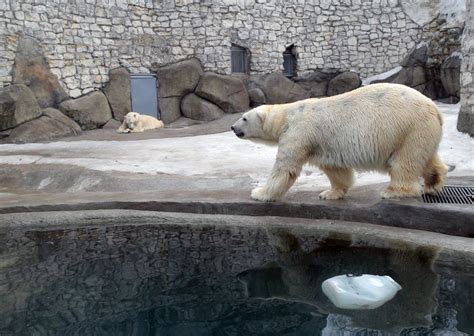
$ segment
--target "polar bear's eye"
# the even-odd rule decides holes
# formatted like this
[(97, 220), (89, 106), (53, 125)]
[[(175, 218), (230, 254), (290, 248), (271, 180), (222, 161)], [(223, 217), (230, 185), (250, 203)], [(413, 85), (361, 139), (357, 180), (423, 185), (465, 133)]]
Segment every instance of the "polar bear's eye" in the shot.
[(246, 119), (244, 116), (243, 121), (247, 121), (247, 117)]

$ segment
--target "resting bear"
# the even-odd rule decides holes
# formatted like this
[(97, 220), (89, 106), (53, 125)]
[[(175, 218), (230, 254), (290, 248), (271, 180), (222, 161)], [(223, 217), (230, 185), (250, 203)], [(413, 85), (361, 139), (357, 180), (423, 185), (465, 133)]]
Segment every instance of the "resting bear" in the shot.
[(239, 138), (278, 145), (278, 152), (272, 172), (265, 186), (254, 188), (251, 194), (253, 199), (264, 201), (272, 201), (280, 199), (293, 184), (299, 175), (304, 164), (310, 164), (318, 167), (329, 177), (331, 188), (318, 195), (323, 199), (342, 199), (353, 184), (354, 178), (354, 169), (388, 172), (392, 181), (382, 193), (382, 198), (393, 198), (419, 196), (421, 192), (419, 181), (420, 176), (424, 177), (425, 192), (432, 193), (442, 189), (448, 168), (439, 158), (437, 151), (442, 135), (442, 115), (434, 103), (420, 92), (406, 86), (397, 84), (380, 83), (367, 86), (339, 95), (322, 99), (313, 98), (287, 104), (271, 105), (263, 105), (253, 109), (243, 115), (231, 128)]
[(160, 128), (165, 127), (162, 121), (155, 118), (151, 116), (146, 115), (142, 115), (136, 112), (130, 112), (125, 115), (124, 120), (121, 126), (117, 130), (118, 133), (141, 132), (146, 130)]

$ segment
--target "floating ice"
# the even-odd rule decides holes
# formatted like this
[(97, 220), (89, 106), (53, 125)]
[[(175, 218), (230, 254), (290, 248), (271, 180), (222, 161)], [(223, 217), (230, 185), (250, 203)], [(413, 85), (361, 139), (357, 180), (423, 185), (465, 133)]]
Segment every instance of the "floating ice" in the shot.
[(364, 274), (360, 276), (341, 275), (330, 278), (324, 281), (321, 286), (323, 292), (336, 307), (343, 309), (356, 309), (361, 310), (378, 308), (393, 298), (402, 287), (389, 276), (381, 276)]

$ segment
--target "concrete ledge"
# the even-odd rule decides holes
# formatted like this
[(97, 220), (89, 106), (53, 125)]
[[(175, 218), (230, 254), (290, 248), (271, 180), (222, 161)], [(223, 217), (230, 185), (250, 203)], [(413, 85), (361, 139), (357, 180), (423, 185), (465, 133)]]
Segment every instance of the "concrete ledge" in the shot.
[(267, 216), (258, 217), (248, 216), (214, 215), (130, 210), (90, 210), (86, 211), (71, 211), (28, 213), (16, 213), (0, 215), (0, 229), (55, 230), (59, 229), (68, 230), (85, 227), (104, 226), (138, 226), (143, 225), (162, 226), (173, 225), (192, 226), (197, 228), (206, 227), (214, 227), (218, 228), (233, 227), (255, 228), (257, 230), (285, 230), (297, 236), (309, 235), (319, 239), (330, 237), (374, 247), (390, 247), (403, 245), (421, 247), (430, 247), (453, 255), (453, 253), (470, 254), (474, 253), (474, 245), (469, 238), (447, 236), (442, 234), (430, 232), (346, 221), (330, 220), (316, 220)]
[(248, 196), (246, 192), (233, 198), (219, 191), (201, 191), (197, 193), (188, 192), (172, 193), (143, 192), (139, 193), (96, 193), (40, 194), (17, 196), (0, 204), (0, 214), (57, 211), (109, 210), (115, 209), (206, 214), (256, 216), (271, 216), (295, 218), (341, 220), (428, 231), (463, 237), (474, 238), (474, 209), (470, 206), (463, 206), (436, 204), (425, 204), (416, 200), (391, 201), (370, 199), (334, 201), (319, 201), (313, 200), (309, 203), (296, 200), (290, 200), (285, 202), (265, 203), (250, 201), (246, 200)]

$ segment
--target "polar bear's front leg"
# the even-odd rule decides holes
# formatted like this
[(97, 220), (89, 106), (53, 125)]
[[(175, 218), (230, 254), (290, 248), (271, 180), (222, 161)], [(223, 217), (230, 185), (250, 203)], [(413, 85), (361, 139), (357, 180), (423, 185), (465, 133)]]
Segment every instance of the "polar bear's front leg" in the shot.
[(143, 132), (144, 130), (143, 125), (141, 121), (137, 121), (134, 126), (132, 130), (130, 131), (134, 133), (140, 132)]
[(130, 130), (128, 128), (127, 122), (124, 120), (120, 127), (117, 129), (117, 133), (128, 133)]
[(331, 184), (331, 188), (320, 193), (319, 196), (322, 200), (323, 199), (335, 200), (344, 198), (344, 197), (348, 190), (354, 183), (354, 174), (353, 169), (349, 168), (345, 169), (341, 168), (323, 167), (320, 167), (321, 171), (322, 169), (328, 177)]
[(302, 158), (296, 158), (293, 156), (287, 155), (280, 149), (275, 163), (271, 175), (264, 186), (253, 189), (251, 193), (251, 197), (256, 200), (268, 202), (275, 201), (281, 198), (295, 182), (301, 171), (304, 162)]

